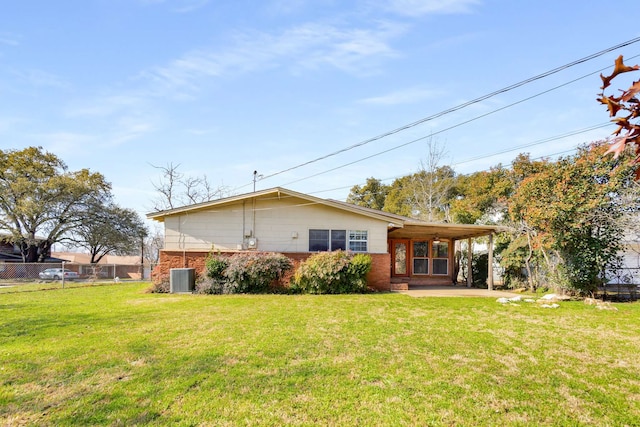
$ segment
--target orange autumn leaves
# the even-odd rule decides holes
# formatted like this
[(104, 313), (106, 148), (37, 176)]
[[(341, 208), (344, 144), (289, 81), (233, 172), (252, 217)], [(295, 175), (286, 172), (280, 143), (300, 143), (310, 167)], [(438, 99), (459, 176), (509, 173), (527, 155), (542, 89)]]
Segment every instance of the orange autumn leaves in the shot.
[[(640, 91), (640, 80), (634, 81), (627, 90), (621, 90), (622, 93), (618, 96), (610, 95), (605, 95), (605, 91), (611, 84), (612, 80), (621, 74), (640, 70), (640, 65), (631, 66), (625, 65), (621, 54), (615, 61), (615, 65), (612, 74), (605, 76), (601, 74), (601, 78), (604, 84), (601, 87), (602, 91), (597, 99), (601, 104), (606, 105), (613, 122), (619, 125), (613, 133), (615, 138), (606, 153), (613, 153), (617, 157), (622, 153), (627, 146), (635, 146), (636, 159), (636, 163), (640, 162), (640, 124), (636, 123), (640, 115), (640, 102), (636, 96)], [(636, 171), (636, 178), (640, 180), (640, 167)]]

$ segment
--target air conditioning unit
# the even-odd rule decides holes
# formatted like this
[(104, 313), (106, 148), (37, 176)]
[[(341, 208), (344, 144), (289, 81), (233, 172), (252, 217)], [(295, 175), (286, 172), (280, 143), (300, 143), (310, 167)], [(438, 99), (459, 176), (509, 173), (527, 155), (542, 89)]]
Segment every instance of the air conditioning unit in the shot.
[(175, 268), (170, 270), (170, 293), (192, 293), (195, 289), (195, 268)]
[(258, 241), (257, 238), (253, 237), (253, 238), (248, 239), (247, 244), (248, 248), (251, 249), (256, 249)]

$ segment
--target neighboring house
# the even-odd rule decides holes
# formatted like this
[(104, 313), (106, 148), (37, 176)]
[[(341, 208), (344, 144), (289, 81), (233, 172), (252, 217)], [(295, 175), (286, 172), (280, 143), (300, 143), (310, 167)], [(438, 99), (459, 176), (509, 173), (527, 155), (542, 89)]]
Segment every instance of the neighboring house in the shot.
[(0, 234), (0, 262), (22, 262), (22, 257), (18, 248), (9, 240), (10, 236), (8, 235)]
[(622, 246), (622, 250), (619, 254), (622, 259), (622, 264), (620, 269), (614, 272), (607, 272), (607, 276), (612, 284), (622, 284), (626, 283), (640, 286), (640, 230), (637, 225), (640, 221), (640, 215), (635, 215), (635, 221), (632, 227), (626, 230), (621, 239)]
[(65, 252), (53, 252), (52, 255), (65, 261), (70, 264), (78, 265), (77, 269), (79, 274), (83, 277), (113, 278), (118, 277), (121, 279), (129, 278), (137, 280), (141, 278), (140, 267), (140, 256), (128, 256), (104, 255), (98, 264), (91, 264), (91, 255), (87, 253)]
[[(12, 237), (10, 234), (0, 233), (0, 262), (11, 263), (23, 263), (23, 259), (20, 250), (20, 248), (11, 241)], [(45, 263), (56, 262), (62, 261), (53, 257), (52, 257), (51, 253), (47, 253), (45, 256)]]
[(339, 249), (370, 254), (374, 263), (367, 279), (370, 286), (382, 290), (412, 285), (451, 284), (454, 280), (454, 245), (456, 240), (492, 235), (502, 228), (493, 226), (431, 223), (337, 201), (323, 199), (281, 188), (273, 188), (260, 191), (148, 214), (148, 218), (164, 223), (165, 246), (160, 255), (160, 263), (155, 274), (166, 275), (171, 268), (193, 267), (200, 271), (204, 270), (204, 260), (211, 251), (229, 252), (256, 251), (282, 253), (296, 261), (304, 260), (312, 253)]

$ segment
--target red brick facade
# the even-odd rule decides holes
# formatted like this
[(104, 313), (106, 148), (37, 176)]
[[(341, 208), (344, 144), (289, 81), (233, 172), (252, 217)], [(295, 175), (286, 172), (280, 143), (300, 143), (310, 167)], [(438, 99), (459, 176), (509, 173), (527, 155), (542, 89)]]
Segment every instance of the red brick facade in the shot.
[[(168, 278), (172, 268), (194, 268), (197, 274), (203, 274), (205, 270), (205, 262), (209, 253), (202, 251), (181, 251), (161, 250), (159, 262), (152, 274), (153, 281), (160, 281), (163, 277)], [(386, 291), (390, 290), (390, 254), (369, 254), (372, 259), (372, 268), (367, 277), (367, 284), (372, 288), (381, 291)], [(286, 253), (282, 253), (293, 261), (295, 270), (301, 262), (307, 259), (312, 253)], [(225, 255), (231, 255), (235, 252), (224, 252)]]

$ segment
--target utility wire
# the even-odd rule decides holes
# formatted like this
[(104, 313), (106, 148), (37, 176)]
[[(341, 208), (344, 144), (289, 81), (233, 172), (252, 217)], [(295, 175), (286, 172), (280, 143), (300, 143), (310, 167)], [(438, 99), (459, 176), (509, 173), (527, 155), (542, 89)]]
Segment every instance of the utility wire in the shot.
[[(570, 149), (529, 159), (532, 161), (546, 159), (562, 154), (574, 152), (580, 148), (580, 145), (579, 145)], [(332, 191), (340, 190), (354, 187), (353, 186), (346, 186), (329, 189), (311, 192), (306, 194), (315, 194)], [(390, 180), (400, 178), (403, 176), (392, 177), (378, 180), (382, 182)], [(491, 168), (489, 168), (473, 172), (487, 172), (491, 171)], [(512, 165), (506, 167), (503, 169), (508, 169), (512, 167)], [(346, 201), (346, 198), (342, 199), (339, 201)], [(360, 185), (359, 183), (355, 185)], [(332, 200), (337, 200), (336, 198)]]
[[(568, 137), (573, 136), (612, 125), (609, 121), (605, 123), (571, 131), (566, 133), (525, 144), (509, 149), (493, 153), (475, 157), (451, 164), (453, 166), (487, 158), (519, 150), (523, 148), (527, 148), (545, 143), (554, 141)], [(351, 185), (338, 187), (330, 189), (313, 191), (307, 194), (315, 194), (351, 188), (355, 185), (367, 185), (365, 183)], [(550, 157), (567, 152), (574, 151), (580, 146), (577, 146), (567, 151), (541, 156), (531, 160), (541, 159), (546, 157)], [(401, 178), (406, 175), (398, 175), (396, 176), (380, 179), (378, 180), (382, 182)], [(479, 170), (481, 171), (487, 171), (491, 169)]]
[(489, 155), (482, 155), (470, 158), (451, 164), (451, 166), (454, 166), (499, 155), (519, 150), (523, 148), (527, 148), (549, 142), (584, 133), (613, 125), (613, 122), (606, 122), (600, 124), (577, 130), (568, 132), (557, 136), (550, 137), (526, 144), (521, 145), (508, 149), (493, 153)]
[[(384, 133), (336, 151), (302, 163), (262, 177), (261, 181), (308, 165), (384, 138), (414, 127), (418, 125), (435, 119), (483, 101), (498, 95), (512, 90), (527, 84), (546, 77), (574, 66), (588, 61), (620, 48), (627, 46), (640, 41), (640, 36), (616, 45), (561, 66), (529, 78), (456, 106)], [(247, 184), (237, 188), (242, 188), (252, 184)]]
[(590, 76), (610, 67), (604, 68), (577, 78), (520, 100), (480, 115), (440, 130), (429, 134), (382, 151), (330, 169), (282, 184), (282, 187), (295, 183), (337, 170), (378, 156), (404, 147), (434, 136), (456, 128), (480, 119), (520, 104), (558, 89)]

